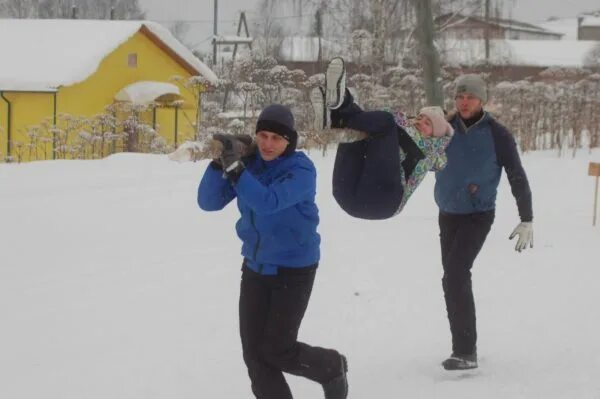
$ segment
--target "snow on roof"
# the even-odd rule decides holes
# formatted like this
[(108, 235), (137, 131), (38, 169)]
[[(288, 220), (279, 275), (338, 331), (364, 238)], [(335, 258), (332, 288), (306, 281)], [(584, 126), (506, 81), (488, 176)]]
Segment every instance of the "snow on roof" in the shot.
[(163, 96), (176, 97), (180, 97), (180, 90), (176, 85), (162, 82), (146, 81), (139, 81), (125, 87), (115, 95), (115, 100), (120, 101), (126, 101), (135, 104), (147, 104), (152, 102)]
[(546, 29), (551, 31), (563, 33), (565, 35), (561, 38), (564, 40), (577, 40), (578, 34), (578, 23), (577, 18), (573, 17), (574, 18), (562, 18), (549, 20), (536, 24)]
[(217, 43), (222, 44), (250, 44), (254, 41), (252, 37), (248, 37), (231, 35), (229, 36), (218, 35), (213, 37), (213, 38)]
[(239, 110), (231, 110), (233, 111), (222, 112), (218, 114), (217, 115), (218, 118), (225, 119), (246, 119), (251, 118), (258, 117), (261, 111), (262, 110), (245, 110), (247, 111)]
[(582, 27), (600, 27), (600, 16), (583, 16), (583, 18), (581, 24)]
[[(491, 40), (491, 65), (537, 66), (544, 67), (556, 66), (569, 67), (583, 67), (586, 56), (599, 43), (592, 41), (560, 40)], [(447, 40), (444, 55), (446, 61), (454, 65), (468, 65), (478, 63), (484, 59), (485, 45), (483, 40)]]
[(51, 91), (63, 86), (68, 86), (83, 81), (96, 71), (102, 60), (120, 45), (125, 42), (144, 27), (161, 41), (184, 61), (212, 82), (216, 82), (217, 76), (189, 50), (173, 37), (169, 31), (157, 23), (145, 21), (74, 20), (26, 19), (0, 19), (0, 47), (2, 54), (0, 73), (0, 90), (10, 90)]
[[(284, 38), (280, 47), (280, 57), (286, 61), (291, 62), (312, 62), (318, 59), (319, 42), (317, 37), (292, 36)], [(343, 47), (339, 43), (321, 39), (322, 56), (324, 60), (331, 57), (330, 56), (338, 55), (343, 53)]]
[(441, 16), (435, 19), (447, 19), (451, 18), (455, 21), (458, 21), (462, 19), (472, 19), (484, 23), (488, 23), (505, 29), (536, 33), (544, 34), (554, 36), (559, 36), (563, 33), (554, 31), (538, 24), (536, 25), (530, 23), (518, 21), (510, 19), (494, 18), (487, 20), (483, 17), (475, 15), (467, 16), (460, 14), (454, 14), (450, 13)]
[(195, 68), (198, 72), (212, 83), (216, 85), (218, 79), (215, 73), (205, 64), (194, 55), (191, 51), (172, 35), (170, 31), (159, 23), (147, 21), (142, 21), (143, 25), (149, 29), (153, 33), (170, 48), (173, 50), (188, 63)]

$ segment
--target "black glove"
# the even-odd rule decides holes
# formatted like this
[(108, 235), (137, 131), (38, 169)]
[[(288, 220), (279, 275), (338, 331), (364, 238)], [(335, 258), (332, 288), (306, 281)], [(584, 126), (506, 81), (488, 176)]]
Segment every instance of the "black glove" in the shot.
[(223, 149), (219, 161), (224, 172), (228, 179), (234, 183), (238, 180), (245, 167), (245, 166), (241, 158), (245, 156), (248, 149), (252, 143), (252, 138), (247, 135), (215, 134), (212, 139), (220, 141), (223, 145)]

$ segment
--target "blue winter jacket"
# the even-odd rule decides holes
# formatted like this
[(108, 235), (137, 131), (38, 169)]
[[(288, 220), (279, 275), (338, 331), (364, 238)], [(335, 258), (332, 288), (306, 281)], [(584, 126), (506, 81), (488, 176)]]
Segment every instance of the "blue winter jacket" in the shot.
[(318, 209), (315, 202), (316, 188), (316, 170), (311, 160), (303, 152), (296, 152), (288, 156), (265, 162), (258, 153), (249, 161), (245, 161), (246, 167), (235, 186), (223, 177), (223, 172), (211, 165), (208, 166), (198, 188), (198, 203), (201, 209), (208, 211), (221, 210), (236, 197), (241, 216), (236, 225), (237, 234), (243, 243), (241, 251), (246, 260), (246, 265), (259, 273), (268, 275), (277, 274), (278, 266), (291, 267), (306, 267), (318, 263), (320, 255), (320, 237), (316, 230), (319, 222)]
[(450, 120), (455, 132), (446, 150), (447, 164), (444, 169), (436, 173), (435, 200), (441, 212), (452, 214), (467, 214), (493, 210), (496, 205), (497, 190), (500, 180), (502, 168), (505, 169), (512, 192), (516, 200), (521, 221), (531, 221), (533, 217), (531, 193), (527, 177), (523, 168), (514, 138), (507, 129), (495, 120), (492, 116), (485, 112), (482, 118), (468, 129), (458, 114)]

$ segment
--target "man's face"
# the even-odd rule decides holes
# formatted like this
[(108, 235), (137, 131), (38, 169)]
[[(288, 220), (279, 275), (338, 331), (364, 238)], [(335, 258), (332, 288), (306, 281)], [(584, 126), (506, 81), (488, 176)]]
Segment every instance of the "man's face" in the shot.
[(282, 155), (286, 148), (289, 143), (286, 139), (279, 135), (275, 133), (263, 130), (256, 133), (256, 141), (261, 157), (266, 161), (270, 161), (275, 159)]
[(483, 105), (481, 100), (477, 97), (470, 93), (461, 93), (456, 96), (455, 99), (456, 108), (462, 119), (470, 119), (482, 110)]

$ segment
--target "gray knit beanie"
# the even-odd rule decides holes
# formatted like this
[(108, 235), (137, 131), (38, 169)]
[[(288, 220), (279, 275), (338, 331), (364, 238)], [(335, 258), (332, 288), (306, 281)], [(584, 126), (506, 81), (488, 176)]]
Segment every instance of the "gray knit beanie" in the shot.
[(470, 93), (478, 98), (484, 103), (486, 103), (488, 98), (487, 94), (487, 90), (485, 81), (479, 75), (475, 74), (466, 74), (458, 77), (455, 83), (455, 98), (460, 94), (466, 93)]

